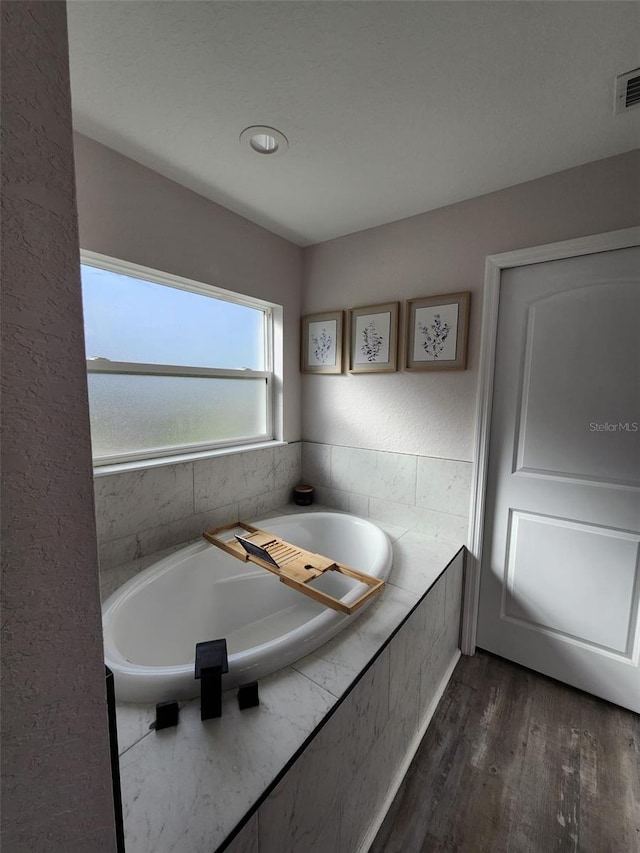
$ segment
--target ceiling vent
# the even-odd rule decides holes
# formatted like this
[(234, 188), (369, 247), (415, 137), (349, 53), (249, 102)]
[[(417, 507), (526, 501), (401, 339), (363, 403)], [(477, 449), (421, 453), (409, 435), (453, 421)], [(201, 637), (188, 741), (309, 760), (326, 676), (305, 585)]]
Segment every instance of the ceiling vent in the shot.
[(615, 114), (623, 113), (632, 108), (640, 106), (640, 68), (638, 68), (616, 77), (615, 96)]

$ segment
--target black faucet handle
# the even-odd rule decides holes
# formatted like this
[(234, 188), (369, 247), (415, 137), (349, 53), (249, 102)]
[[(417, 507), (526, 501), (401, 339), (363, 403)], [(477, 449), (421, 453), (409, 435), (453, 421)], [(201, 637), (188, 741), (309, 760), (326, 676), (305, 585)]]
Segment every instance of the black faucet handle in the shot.
[(221, 674), (228, 673), (228, 656), (226, 639), (218, 639), (214, 640), (197, 643), (195, 647), (195, 678), (199, 679), (213, 673), (212, 671), (219, 670)]
[(201, 720), (207, 720), (213, 718), (220, 717), (222, 712), (222, 674), (228, 672), (228, 663), (227, 646), (225, 638), (197, 643), (195, 649), (195, 678), (201, 680)]

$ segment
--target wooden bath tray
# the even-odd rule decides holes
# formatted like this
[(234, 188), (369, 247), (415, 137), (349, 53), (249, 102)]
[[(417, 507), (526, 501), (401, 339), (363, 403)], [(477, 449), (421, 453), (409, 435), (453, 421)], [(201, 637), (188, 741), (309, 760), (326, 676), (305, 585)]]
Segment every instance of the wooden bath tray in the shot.
[[(273, 534), (242, 522), (238, 522), (209, 530), (203, 533), (204, 538), (212, 544), (244, 562), (251, 562), (277, 575), (283, 583), (325, 605), (344, 614), (351, 615), (373, 596), (380, 592), (386, 583), (382, 580), (348, 567), (321, 555), (310, 552), (289, 543)], [(370, 588), (349, 605), (322, 591), (310, 586), (309, 582), (328, 571), (335, 571), (365, 584)], [(239, 528), (247, 532), (247, 536), (224, 540), (220, 535)], [(241, 541), (246, 543), (247, 549), (257, 545), (253, 553), (248, 553)]]

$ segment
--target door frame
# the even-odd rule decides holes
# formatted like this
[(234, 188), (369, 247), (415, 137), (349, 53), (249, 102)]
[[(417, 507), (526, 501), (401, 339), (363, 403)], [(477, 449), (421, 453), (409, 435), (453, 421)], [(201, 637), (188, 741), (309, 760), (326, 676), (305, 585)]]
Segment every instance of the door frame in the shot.
[(502, 270), (527, 265), (632, 247), (640, 245), (640, 226), (625, 229), (493, 255), (486, 256), (482, 317), (479, 379), (476, 402), (474, 446), (471, 492), (471, 508), (469, 530), (469, 552), (466, 563), (465, 584), (462, 618), (461, 647), (463, 654), (475, 654), (476, 644), (481, 568), (481, 558), (483, 546), (490, 439), (498, 317)]

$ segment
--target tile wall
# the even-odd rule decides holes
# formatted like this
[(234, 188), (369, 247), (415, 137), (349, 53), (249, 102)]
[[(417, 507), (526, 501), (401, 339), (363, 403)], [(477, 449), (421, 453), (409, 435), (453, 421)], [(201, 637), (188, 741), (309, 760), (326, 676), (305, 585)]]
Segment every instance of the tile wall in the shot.
[(112, 474), (98, 474), (94, 480), (100, 567), (104, 571), (193, 538), (209, 527), (258, 516), (290, 502), (292, 487), (303, 479), (315, 487), (316, 501), (336, 509), (411, 529), (445, 541), (466, 544), (470, 497), (471, 463), (444, 459), (305, 442), (299, 442), (196, 460)]
[(365, 517), (406, 527), (437, 538), (462, 544), (467, 542), (471, 492), (472, 463), (468, 462), (307, 442), (302, 442), (302, 476), (305, 482), (314, 485), (318, 502)]
[(458, 645), (463, 559), (460, 553), (406, 622), (236, 838), (224, 849), (226, 853), (324, 853), (364, 853), (371, 843), (416, 747), (419, 743), (458, 658)]
[(95, 478), (95, 496), (100, 568), (104, 571), (132, 560), (196, 537), (207, 528), (257, 516), (289, 502), (293, 486), (301, 480), (301, 443), (297, 443), (238, 452), (192, 461), (112, 474), (98, 474)]

